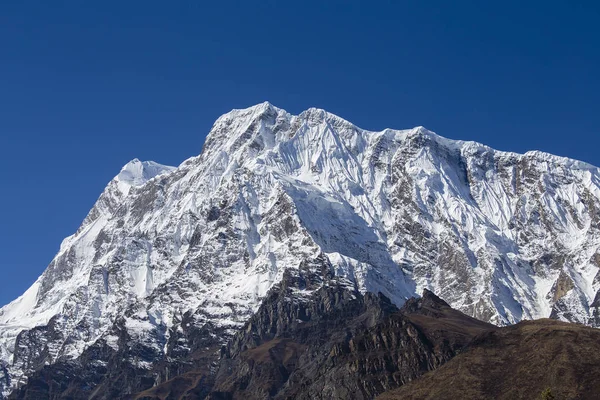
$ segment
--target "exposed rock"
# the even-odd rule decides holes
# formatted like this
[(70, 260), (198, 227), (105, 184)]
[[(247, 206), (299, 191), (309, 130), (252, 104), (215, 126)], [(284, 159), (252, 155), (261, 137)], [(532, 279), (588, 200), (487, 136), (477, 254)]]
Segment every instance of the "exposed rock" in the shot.
[(320, 280), (321, 273), (301, 273), (298, 277), (288, 273), (280, 286), (272, 290), (257, 312), (226, 348), (212, 388), (208, 391), (204, 383), (193, 379), (194, 373), (174, 379), (138, 395), (137, 399), (178, 398), (200, 398), (198, 393), (209, 391), (208, 399), (372, 399), (378, 394), (411, 381), (449, 360), (478, 334), (498, 328), (469, 317), (451, 308), (431, 292), (425, 291), (422, 298), (409, 300), (400, 311), (385, 296), (368, 293), (363, 295), (347, 283), (334, 278), (325, 285), (313, 291), (303, 282)]
[(571, 290), (575, 287), (572, 279), (563, 271), (561, 271), (560, 275), (554, 284), (549, 295), (552, 295), (552, 302), (555, 303), (562, 298)]

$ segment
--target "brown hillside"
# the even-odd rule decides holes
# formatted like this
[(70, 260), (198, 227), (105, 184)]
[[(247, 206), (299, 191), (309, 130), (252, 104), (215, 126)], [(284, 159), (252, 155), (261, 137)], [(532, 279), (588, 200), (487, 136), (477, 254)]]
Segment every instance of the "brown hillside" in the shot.
[(437, 369), (408, 384), (380, 395), (377, 400), (474, 399), (543, 399), (542, 393), (549, 389), (552, 396), (546, 398), (559, 400), (568, 399), (600, 399), (600, 331), (583, 326), (544, 319), (535, 321), (528, 321), (480, 335), (465, 351)]

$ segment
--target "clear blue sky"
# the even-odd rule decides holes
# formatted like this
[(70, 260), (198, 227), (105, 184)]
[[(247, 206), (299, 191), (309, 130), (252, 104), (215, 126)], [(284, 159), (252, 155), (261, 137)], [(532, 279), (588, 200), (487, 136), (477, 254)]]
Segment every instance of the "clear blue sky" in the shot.
[(313, 105), (324, 108), (368, 129), (404, 128), (422, 125), (446, 137), (480, 141), (499, 149), (521, 152), (538, 149), (600, 165), (600, 11), (597, 2), (537, 1), (516, 2), (384, 1), (277, 1), (167, 1), (49, 1), (3, 0), (0, 4), (0, 170), (2, 174), (0, 202), (0, 305), (20, 295), (41, 273), (57, 251), (62, 238), (74, 232), (106, 184), (128, 160), (137, 158), (175, 165), (199, 152), (207, 132), (219, 114), (267, 100), (295, 114)]

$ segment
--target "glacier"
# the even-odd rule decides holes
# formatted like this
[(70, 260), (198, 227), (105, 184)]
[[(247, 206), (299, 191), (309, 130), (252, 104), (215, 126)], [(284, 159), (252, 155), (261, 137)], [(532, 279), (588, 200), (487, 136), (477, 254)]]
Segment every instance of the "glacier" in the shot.
[[(57, 255), (36, 282), (22, 296), (0, 309), (0, 390), (4, 396), (27, 381), (28, 375), (48, 364), (78, 357), (87, 348), (101, 339), (116, 349), (120, 344), (115, 326), (123, 326), (132, 342), (139, 342), (163, 355), (172, 331), (177, 330), (184, 314), (193, 315), (194, 323), (216, 325), (223, 343), (251, 317), (270, 288), (282, 279), (284, 272), (295, 269), (308, 260), (325, 260), (340, 278), (346, 279), (363, 292), (381, 292), (398, 305), (428, 288), (455, 308), (479, 319), (503, 326), (523, 320), (548, 317), (600, 327), (600, 171), (593, 165), (536, 151), (520, 154), (494, 150), (480, 143), (446, 139), (422, 127), (404, 130), (368, 131), (324, 110), (311, 108), (296, 116), (266, 102), (246, 109), (234, 110), (216, 119), (200, 154), (175, 167), (134, 160), (127, 164), (104, 190), (76, 233), (64, 240)], [(152, 360), (132, 359), (137, 368), (152, 368)]]

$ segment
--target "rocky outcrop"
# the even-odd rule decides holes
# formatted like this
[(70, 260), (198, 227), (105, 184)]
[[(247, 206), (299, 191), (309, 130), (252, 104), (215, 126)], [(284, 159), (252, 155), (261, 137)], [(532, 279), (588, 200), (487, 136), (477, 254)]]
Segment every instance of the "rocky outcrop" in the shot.
[(177, 378), (139, 394), (137, 399), (180, 398), (200, 398), (198, 392), (209, 392), (208, 399), (372, 399), (378, 394), (411, 381), (448, 361), (478, 334), (497, 328), (495, 326), (478, 321), (452, 309), (431, 292), (425, 291), (422, 298), (409, 300), (401, 310), (394, 306), (383, 294), (362, 294), (347, 281), (331, 278), (322, 282), (328, 275), (325, 268), (318, 273), (313, 270), (300, 271), (299, 276), (287, 273), (281, 285), (271, 291), (257, 312), (224, 350), (213, 385), (209, 388), (193, 379), (194, 373)]

